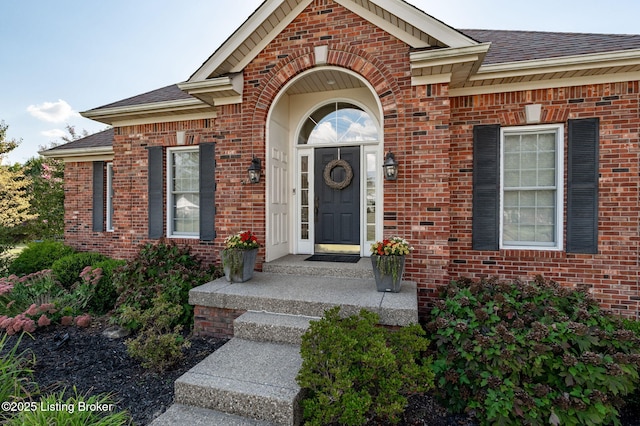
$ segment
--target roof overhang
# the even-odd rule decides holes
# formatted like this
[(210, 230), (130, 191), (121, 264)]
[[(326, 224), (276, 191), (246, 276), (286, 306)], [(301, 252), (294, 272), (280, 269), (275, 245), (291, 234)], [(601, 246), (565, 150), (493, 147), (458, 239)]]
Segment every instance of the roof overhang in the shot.
[(44, 157), (61, 159), (65, 162), (75, 162), (98, 161), (108, 161), (113, 159), (114, 153), (113, 149), (110, 145), (109, 147), (95, 147), (71, 149), (56, 149), (56, 148), (47, 150), (39, 151), (39, 154)]
[(480, 66), (478, 70), (468, 78), (464, 85), (453, 88), (451, 96), (459, 96), (486, 93), (492, 93), (521, 90), (568, 86), (580, 84), (592, 84), (633, 80), (637, 80), (640, 75), (640, 49), (629, 50), (562, 57), (527, 61), (511, 62)]
[(463, 85), (472, 75), (478, 71), (490, 47), (490, 43), (484, 43), (465, 47), (440, 49), (411, 52), (410, 57), (412, 84), (416, 85), (442, 83), (449, 83), (451, 87), (458, 87)]
[(189, 81), (178, 84), (179, 88), (189, 94), (212, 106), (217, 105), (221, 105), (233, 103), (240, 103), (242, 99), (243, 88), (244, 80), (243, 73), (239, 72), (230, 76), (226, 76), (199, 81)]
[(215, 112), (210, 106), (199, 99), (188, 99), (176, 100), (107, 108), (102, 108), (81, 112), (81, 116), (114, 126), (136, 123), (153, 122), (159, 122), (200, 118), (215, 118)]

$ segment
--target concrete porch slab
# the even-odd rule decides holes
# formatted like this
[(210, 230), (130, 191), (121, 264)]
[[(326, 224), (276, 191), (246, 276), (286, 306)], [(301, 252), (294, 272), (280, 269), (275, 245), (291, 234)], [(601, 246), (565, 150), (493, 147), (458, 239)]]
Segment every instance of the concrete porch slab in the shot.
[(362, 308), (378, 313), (382, 325), (403, 326), (418, 322), (417, 296), (416, 283), (404, 281), (400, 293), (392, 293), (376, 292), (374, 279), (281, 274), (255, 271), (253, 279), (244, 283), (230, 283), (222, 278), (195, 288), (190, 291), (189, 303), (193, 305), (237, 310), (274, 312), (288, 314), (321, 317), (326, 310), (341, 305), (343, 314), (348, 315), (357, 314)]

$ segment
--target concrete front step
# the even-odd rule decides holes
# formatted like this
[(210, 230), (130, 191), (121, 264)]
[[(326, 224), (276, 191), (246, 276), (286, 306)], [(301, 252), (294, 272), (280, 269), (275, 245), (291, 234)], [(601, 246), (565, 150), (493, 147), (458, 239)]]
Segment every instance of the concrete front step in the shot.
[(307, 331), (310, 321), (319, 319), (319, 317), (312, 317), (297, 315), (292, 315), (264, 312), (249, 311), (234, 320), (234, 337), (249, 340), (264, 342), (269, 342), (284, 343), (296, 345), (300, 345), (302, 335)]
[(243, 311), (264, 311), (295, 315), (302, 315), (314, 317), (322, 317), (325, 311), (336, 306), (341, 306), (341, 314), (348, 315), (356, 314), (363, 308), (379, 314), (381, 324), (395, 326), (404, 326), (418, 322), (417, 291), (415, 283), (404, 281), (400, 293), (377, 292), (374, 279), (323, 277), (319, 276), (295, 275), (255, 272), (252, 280), (242, 283), (229, 283), (223, 278), (191, 289), (189, 293), (189, 303), (193, 305)]
[(301, 390), (295, 379), (301, 365), (299, 346), (277, 343), (251, 341), (238, 338), (234, 338), (175, 381), (175, 403), (210, 409), (226, 413), (282, 425), (296, 425), (300, 423), (301, 417), (299, 402)]
[(149, 426), (174, 426), (178, 425), (201, 426), (275, 426), (275, 424), (269, 422), (251, 419), (208, 409), (180, 404), (173, 404), (168, 410), (152, 422)]

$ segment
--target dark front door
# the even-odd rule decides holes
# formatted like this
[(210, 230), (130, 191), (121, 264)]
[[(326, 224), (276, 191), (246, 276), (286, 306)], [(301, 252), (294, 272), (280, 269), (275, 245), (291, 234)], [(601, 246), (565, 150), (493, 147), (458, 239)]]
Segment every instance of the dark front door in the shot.
[(360, 253), (360, 147), (341, 147), (339, 148), (315, 148), (315, 155), (315, 251), (331, 253)]

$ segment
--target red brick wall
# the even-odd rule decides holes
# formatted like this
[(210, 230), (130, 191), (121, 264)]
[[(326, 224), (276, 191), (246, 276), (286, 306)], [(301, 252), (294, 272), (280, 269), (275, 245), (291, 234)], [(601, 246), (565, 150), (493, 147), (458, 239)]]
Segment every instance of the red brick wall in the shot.
[[(606, 84), (453, 98), (451, 102), (451, 169), (452, 173), (450, 262), (449, 269), (452, 277), (463, 275), (471, 277), (496, 276), (507, 278), (524, 277), (540, 274), (564, 284), (573, 286), (584, 285), (600, 300), (603, 307), (624, 315), (637, 316), (640, 300), (638, 250), (640, 244), (639, 223), (639, 152), (640, 100), (638, 81), (629, 83)], [(569, 254), (564, 252), (521, 250), (471, 251), (472, 173), (472, 126), (479, 124), (499, 124), (503, 126), (524, 125), (524, 104), (542, 104), (542, 123), (565, 123), (565, 154), (567, 132), (566, 123), (568, 119), (600, 117), (599, 247), (597, 255)], [(565, 159), (565, 189), (567, 168)]]
[(193, 332), (195, 336), (209, 336), (219, 338), (225, 338), (229, 339), (233, 337), (234, 333), (234, 328), (233, 321), (247, 311), (240, 310), (200, 306), (194, 306), (194, 327)]
[[(368, 81), (382, 104), (384, 119), (384, 150), (394, 152), (401, 165), (398, 181), (384, 183), (384, 236), (398, 235), (409, 239), (416, 249), (407, 262), (407, 278), (417, 282), (421, 312), (426, 314), (429, 301), (440, 287), (459, 275), (517, 277), (539, 273), (567, 284), (588, 284), (606, 307), (629, 314), (638, 312), (638, 131), (638, 82), (451, 98), (447, 84), (412, 87), (410, 83), (409, 46), (330, 0), (316, 0), (244, 69), (243, 104), (216, 107), (217, 119), (121, 127), (116, 129), (113, 166), (115, 191), (115, 232), (91, 232), (91, 163), (69, 163), (67, 167), (66, 236), (68, 243), (85, 250), (99, 250), (116, 257), (132, 258), (140, 244), (147, 242), (147, 146), (176, 146), (176, 131), (185, 131), (189, 143), (216, 142), (216, 229), (218, 237), (212, 244), (191, 239), (175, 240), (189, 245), (208, 262), (216, 262), (224, 237), (242, 229), (251, 229), (265, 242), (265, 186), (268, 176), (258, 184), (243, 185), (253, 155), (265, 159), (265, 120), (277, 94), (294, 77), (314, 66), (314, 46), (329, 45), (328, 64), (354, 71)], [(543, 251), (519, 251), (479, 252), (471, 250), (472, 130), (474, 124), (524, 125), (523, 105), (531, 103), (543, 104), (543, 123), (565, 123), (568, 118), (601, 117), (600, 254), (595, 256)], [(257, 267), (261, 266), (265, 251), (261, 248)]]

